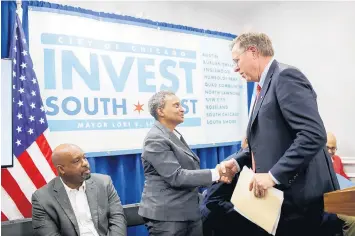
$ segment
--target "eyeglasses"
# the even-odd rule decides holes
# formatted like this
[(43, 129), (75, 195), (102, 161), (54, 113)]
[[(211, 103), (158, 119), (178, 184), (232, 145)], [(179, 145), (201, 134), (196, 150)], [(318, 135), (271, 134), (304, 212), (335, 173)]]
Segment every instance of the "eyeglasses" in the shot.
[(337, 147), (328, 147), (327, 145), (327, 149), (332, 151), (336, 151), (337, 149)]
[(239, 57), (238, 59), (233, 59), (233, 62), (234, 66), (239, 68), (239, 63), (240, 57), (241, 55), (245, 53), (248, 49), (244, 50), (238, 57)]

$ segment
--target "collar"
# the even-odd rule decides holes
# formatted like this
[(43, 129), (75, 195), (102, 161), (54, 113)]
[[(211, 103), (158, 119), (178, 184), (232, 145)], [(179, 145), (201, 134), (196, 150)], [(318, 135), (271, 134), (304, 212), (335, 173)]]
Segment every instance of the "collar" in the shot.
[(66, 185), (62, 179), (61, 177), (60, 179), (62, 182), (67, 193), (70, 194), (68, 193), (72, 192), (76, 190), (77, 191), (81, 191), (85, 192), (86, 190), (86, 184), (84, 180), (83, 183), (79, 188), (79, 190), (70, 188), (70, 187)]
[(166, 126), (161, 123), (159, 122), (161, 121), (156, 120), (155, 122), (155, 126), (156, 126), (163, 131), (167, 133), (171, 132), (171, 130), (169, 130)]
[(261, 88), (262, 88), (265, 81), (267, 75), (272, 63), (273, 63), (274, 59), (274, 57), (273, 57), (266, 66), (264, 70), (261, 75), (259, 83), (258, 83)]
[(181, 139), (181, 135), (182, 136), (175, 128), (173, 132), (178, 138), (179, 139)]

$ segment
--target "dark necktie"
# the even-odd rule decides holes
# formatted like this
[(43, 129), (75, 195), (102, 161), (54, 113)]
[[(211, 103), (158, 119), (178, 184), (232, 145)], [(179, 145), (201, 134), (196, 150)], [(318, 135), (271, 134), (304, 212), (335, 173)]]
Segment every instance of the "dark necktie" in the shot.
[(258, 100), (260, 94), (261, 88), (262, 87), (258, 84), (257, 86), (256, 95), (253, 108), (253, 112), (254, 112), (255, 106)]

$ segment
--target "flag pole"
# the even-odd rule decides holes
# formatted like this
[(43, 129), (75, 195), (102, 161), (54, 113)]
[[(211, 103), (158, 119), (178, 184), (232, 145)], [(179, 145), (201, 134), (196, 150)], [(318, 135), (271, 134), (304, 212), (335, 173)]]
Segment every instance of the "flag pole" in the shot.
[(22, 0), (16, 0), (17, 7), (16, 11), (18, 15), (20, 20), (22, 21), (23, 10), (22, 9)]

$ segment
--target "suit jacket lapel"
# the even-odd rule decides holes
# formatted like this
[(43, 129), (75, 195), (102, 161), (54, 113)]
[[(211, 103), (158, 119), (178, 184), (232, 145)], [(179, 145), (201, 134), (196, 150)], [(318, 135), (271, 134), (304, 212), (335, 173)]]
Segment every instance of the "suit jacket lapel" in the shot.
[(199, 163), (200, 162), (198, 157), (193, 153), (185, 141), (180, 133), (178, 132), (181, 136), (181, 139), (178, 138), (174, 133), (169, 130), (158, 121), (156, 121), (155, 124), (158, 128), (169, 134), (169, 136), (170, 140), (179, 147), (187, 154), (190, 156)]
[(78, 224), (72, 207), (66, 191), (63, 184), (60, 179), (60, 177), (56, 177), (53, 188), (53, 190), (55, 193), (54, 195), (56, 199), (60, 205), (63, 209), (67, 216), (70, 220), (74, 226), (75, 230), (77, 233), (77, 235), (80, 235)]
[(86, 181), (86, 193), (89, 206), (93, 222), (96, 228), (97, 231), (98, 229), (98, 223), (99, 219), (98, 208), (98, 191), (95, 182), (91, 179), (90, 179)]
[(250, 118), (248, 127), (249, 127), (250, 130), (256, 117), (261, 106), (265, 96), (268, 90), (272, 77), (273, 74), (277, 64), (277, 62), (278, 61), (274, 60), (270, 67), (267, 75), (265, 79), (264, 84), (261, 90), (258, 98), (253, 111), (252, 112), (251, 118)]
[[(189, 146), (186, 142), (182, 135), (176, 130), (175, 131), (181, 135), (180, 141), (183, 145), (182, 147), (185, 153), (186, 153), (194, 158), (194, 160), (196, 160), (199, 164), (200, 162), (200, 160), (195, 153), (191, 150)], [(175, 134), (173, 135), (177, 138)]]

